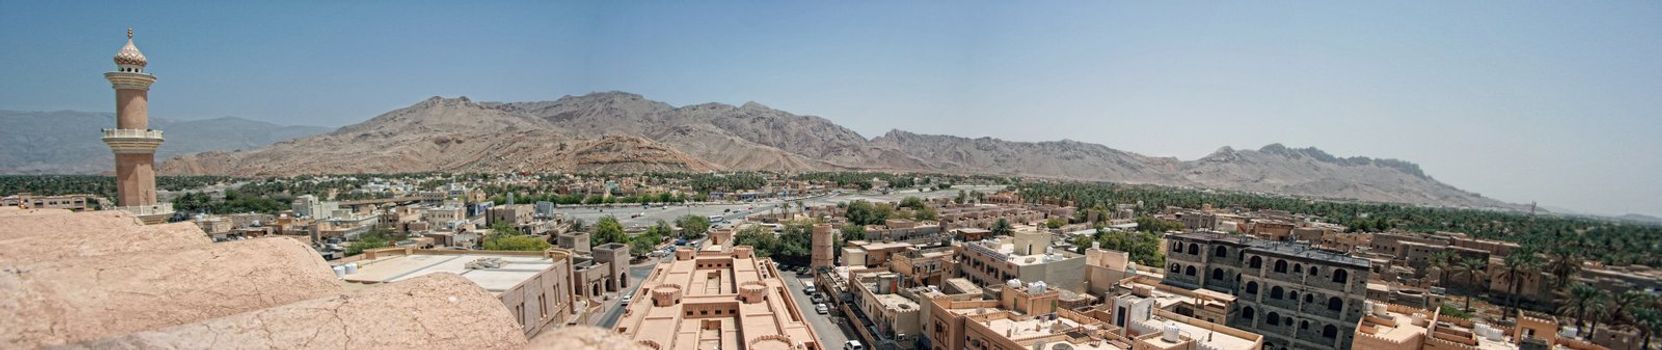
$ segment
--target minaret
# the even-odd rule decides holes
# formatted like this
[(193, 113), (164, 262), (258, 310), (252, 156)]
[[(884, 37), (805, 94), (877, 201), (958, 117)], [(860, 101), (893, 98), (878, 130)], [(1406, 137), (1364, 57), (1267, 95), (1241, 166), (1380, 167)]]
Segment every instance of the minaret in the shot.
[(163, 141), (162, 131), (148, 128), (148, 90), (157, 77), (143, 71), (148, 62), (132, 41), (133, 32), (130, 27), (127, 33), (128, 41), (113, 58), (118, 70), (103, 74), (116, 91), (117, 124), (115, 129), (103, 129), (102, 139), (114, 153), (116, 166), (117, 204), (121, 210), (126, 210), (141, 218), (147, 223), (158, 223), (166, 221), (173, 213), (172, 203), (158, 203), (155, 191), (154, 152)]

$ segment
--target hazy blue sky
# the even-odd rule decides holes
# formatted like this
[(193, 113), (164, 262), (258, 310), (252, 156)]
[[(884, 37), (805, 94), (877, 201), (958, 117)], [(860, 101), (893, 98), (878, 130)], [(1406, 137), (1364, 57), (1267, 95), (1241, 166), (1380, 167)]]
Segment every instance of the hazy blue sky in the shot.
[(1603, 213), (1662, 213), (1662, 11), (1658, 1), (1536, 2), (1412, 2), (1366, 6), (1320, 2), (965, 3), (961, 2), (606, 2), (602, 4), (509, 2), (97, 2), (0, 0), (0, 109), (113, 111), (113, 95), (103, 77), (130, 24), (160, 81), (152, 89), (151, 115), (179, 119), (237, 116), (280, 123), (337, 126), (354, 123), (435, 95), (502, 101), (545, 100), (593, 91), (624, 90), (674, 104), (757, 102), (796, 113), (824, 116), (872, 138), (892, 129), (1029, 141), (1070, 138), (1146, 154), (1194, 159), (1225, 145), (1253, 149), (1269, 143), (1318, 147), (1340, 156), (1361, 155), (1411, 160), (1444, 182), (1500, 199)]

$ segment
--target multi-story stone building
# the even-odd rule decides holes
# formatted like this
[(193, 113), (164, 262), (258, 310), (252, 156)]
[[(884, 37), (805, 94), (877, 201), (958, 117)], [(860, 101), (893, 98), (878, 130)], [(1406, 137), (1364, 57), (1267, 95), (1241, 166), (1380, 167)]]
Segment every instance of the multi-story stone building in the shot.
[(1260, 240), (1249, 237), (1211, 232), (1195, 231), (1168, 235), (1167, 273), (1163, 283), (1186, 288), (1202, 288), (1231, 294), (1238, 297), (1226, 324), (1265, 335), (1265, 349), (1350, 349), (1357, 321), (1362, 317), (1370, 265), (1369, 261), (1314, 248), (1301, 244)]
[(1016, 229), (1012, 236), (1001, 236), (979, 241), (965, 242), (956, 245), (959, 275), (983, 285), (997, 284), (1014, 279), (1031, 282), (1042, 281), (1053, 287), (1063, 288), (1073, 291), (1085, 291), (1085, 255), (1051, 247), (1051, 233), (1024, 226)]

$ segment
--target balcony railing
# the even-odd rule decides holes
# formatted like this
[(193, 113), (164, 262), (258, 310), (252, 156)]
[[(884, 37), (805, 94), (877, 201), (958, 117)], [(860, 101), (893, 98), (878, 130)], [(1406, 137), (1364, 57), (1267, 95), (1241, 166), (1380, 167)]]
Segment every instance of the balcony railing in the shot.
[(103, 138), (133, 138), (162, 139), (164, 134), (161, 130), (149, 129), (102, 129)]
[(158, 204), (146, 206), (122, 206), (116, 207), (113, 209), (125, 211), (136, 216), (169, 215), (175, 212), (172, 203), (158, 203)]

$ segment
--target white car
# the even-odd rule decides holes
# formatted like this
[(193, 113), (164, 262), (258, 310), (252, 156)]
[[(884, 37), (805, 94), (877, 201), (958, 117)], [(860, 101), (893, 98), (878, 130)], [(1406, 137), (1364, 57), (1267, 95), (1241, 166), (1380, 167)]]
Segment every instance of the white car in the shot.
[(623, 296), (621, 299), (622, 302), (626, 303), (631, 301), (633, 293), (631, 293)]
[(850, 340), (843, 344), (843, 350), (865, 350), (865, 348), (859, 341), (855, 340)]
[(815, 308), (817, 313), (820, 314), (828, 314), (829, 310), (828, 306), (822, 303), (820, 304), (816, 304)]

